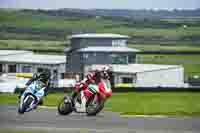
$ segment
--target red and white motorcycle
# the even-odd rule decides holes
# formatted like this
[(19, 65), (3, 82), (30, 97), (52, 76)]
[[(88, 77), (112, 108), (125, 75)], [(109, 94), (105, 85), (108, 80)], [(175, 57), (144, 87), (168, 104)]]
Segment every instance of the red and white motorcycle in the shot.
[(89, 90), (89, 86), (80, 83), (76, 84), (73, 91), (76, 91), (81, 89), (82, 90), (77, 92), (79, 93), (73, 98), (69, 95), (64, 96), (64, 98), (59, 102), (58, 107), (58, 113), (62, 115), (67, 115), (73, 112), (73, 111), (79, 113), (85, 113), (89, 116), (94, 116), (98, 114), (104, 107), (104, 104), (107, 99), (112, 96), (112, 91), (110, 81), (107, 79), (101, 79), (101, 80), (98, 84), (99, 91), (94, 93), (90, 88)]

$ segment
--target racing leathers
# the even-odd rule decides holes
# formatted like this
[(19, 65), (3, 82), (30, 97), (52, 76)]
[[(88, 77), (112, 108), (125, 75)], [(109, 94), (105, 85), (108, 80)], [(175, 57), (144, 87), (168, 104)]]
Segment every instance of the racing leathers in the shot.
[(100, 71), (96, 71), (98, 70), (94, 71), (93, 71), (88, 74), (87, 75), (83, 80), (75, 85), (75, 91), (73, 91), (72, 95), (72, 99), (83, 89), (81, 88), (86, 88), (88, 87), (93, 93), (98, 92), (98, 84), (100, 81)]
[[(75, 90), (72, 94), (72, 100), (78, 93), (79, 92), (80, 92), (82, 88), (88, 88), (89, 91), (94, 94), (97, 93), (99, 93), (100, 92), (99, 87), (99, 83), (103, 80), (107, 80), (109, 83), (107, 84), (110, 84), (109, 78), (109, 76), (107, 72), (106, 71), (102, 71), (97, 70), (93, 71), (88, 74), (87, 74), (86, 78), (81, 81), (81, 82), (76, 84), (75, 89)], [(104, 96), (102, 95), (102, 97), (106, 97)], [(106, 75), (108, 76), (105, 76)], [(101, 96), (101, 93), (100, 94)]]
[(34, 74), (32, 78), (25, 84), (25, 86), (20, 92), (19, 99), (23, 93), (27, 88), (27, 87), (33, 83), (33, 82), (38, 81), (38, 84), (40, 84), (41, 88), (45, 87), (44, 92), (44, 96), (48, 95), (47, 94), (48, 89), (50, 85), (50, 77), (46, 76), (48, 77), (44, 77), (41, 73), (38, 73)]

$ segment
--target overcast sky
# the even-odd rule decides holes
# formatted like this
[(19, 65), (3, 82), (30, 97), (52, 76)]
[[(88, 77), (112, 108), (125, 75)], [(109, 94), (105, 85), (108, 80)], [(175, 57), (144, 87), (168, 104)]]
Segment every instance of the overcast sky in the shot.
[(41, 9), (50, 9), (69, 8), (76, 8), (89, 9), (93, 8), (110, 9), (170, 9), (168, 10), (177, 9), (193, 9), (200, 8), (200, 0), (0, 0), (0, 8), (18, 8)]

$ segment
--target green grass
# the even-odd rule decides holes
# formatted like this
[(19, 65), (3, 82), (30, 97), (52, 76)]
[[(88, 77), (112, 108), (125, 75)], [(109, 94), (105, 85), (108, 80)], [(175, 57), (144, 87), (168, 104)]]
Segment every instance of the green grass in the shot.
[(176, 44), (178, 45), (168, 45), (160, 44), (162, 45), (154, 44), (131, 44), (127, 45), (131, 48), (135, 48), (138, 49), (142, 51), (200, 51), (200, 47), (196, 45), (197, 46), (189, 44), (180, 45)]
[(165, 29), (146, 28), (140, 28), (130, 27), (126, 27), (120, 26), (122, 27), (110, 28), (103, 29), (100, 31), (105, 32), (111, 32), (115, 33), (124, 34), (131, 36), (150, 37), (159, 37), (170, 38), (172, 37), (177, 38), (185, 36), (199, 36), (200, 34), (200, 27), (190, 27), (186, 29), (181, 28)]
[(42, 131), (36, 130), (32, 130), (28, 129), (30, 130), (26, 129), (8, 129), (4, 128), (0, 130), (0, 133), (50, 133), (47, 131)]
[(25, 129), (21, 128), (1, 128), (0, 133), (56, 133), (54, 132), (59, 133), (67, 133), (65, 132), (70, 133), (75, 133), (73, 132), (80, 133), (88, 133), (86, 129), (77, 129), (76, 131), (72, 130), (57, 130), (52, 128), (51, 130), (45, 129), (38, 129), (24, 128)]
[[(0, 48), (14, 48), (23, 49), (44, 50), (48, 49), (49, 50), (59, 50), (63, 51), (65, 47), (69, 46), (70, 41), (55, 41), (37, 40), (18, 40), (11, 39), (7, 40), (0, 40)], [(195, 45), (189, 46), (191, 45), (185, 46), (180, 46), (176, 45), (174, 46), (150, 44), (144, 44), (146, 45), (140, 44), (129, 44), (128, 46), (132, 48), (134, 48), (138, 49), (142, 51), (200, 51), (200, 47), (198, 46), (193, 46)]]
[[(0, 104), (17, 104), (18, 102), (18, 94), (2, 93), (0, 93)], [(45, 101), (44, 105), (47, 106), (56, 106), (59, 101), (64, 95), (64, 93), (58, 93), (54, 94), (50, 94), (46, 97), (45, 98), (44, 102)]]
[(94, 18), (96, 17), (84, 18), (80, 18), (72, 19), (72, 16), (59, 17), (57, 16), (51, 16), (39, 13), (37, 14), (33, 14), (25, 12), (19, 11), (6, 11), (0, 10), (0, 21), (1, 19), (0, 25), (1, 27), (10, 26), (20, 28), (27, 28), (46, 29), (65, 30), (72, 31), (70, 30), (77, 31), (84, 30), (88, 31), (101, 32), (118, 33), (132, 36), (153, 37), (176, 38), (188, 36), (200, 36), (200, 27), (196, 26), (188, 26), (188, 28), (184, 29), (183, 27), (167, 28), (153, 28), (137, 27), (137, 25), (133, 25), (132, 26), (133, 22), (130, 22), (131, 26), (123, 25), (128, 23), (127, 21), (107, 19), (103, 18), (99, 19)]
[(17, 104), (18, 102), (18, 95), (17, 94), (5, 93), (0, 93), (0, 104)]
[(38, 41), (24, 40), (0, 40), (0, 48), (9, 48), (24, 49), (41, 50), (59, 50), (64, 51), (65, 46), (66, 48), (67, 42), (61, 41), (40, 41), (42, 40)]
[(110, 99), (106, 105), (106, 106), (109, 110), (117, 112), (121, 112), (122, 114), (143, 115), (200, 115), (200, 102), (196, 102), (200, 100), (200, 93), (122, 93), (118, 94), (114, 94), (114, 96)]
[(89, 130), (83, 128), (81, 129), (72, 129), (62, 130), (54, 129), (52, 128), (51, 130), (45, 129), (34, 129), (28, 128), (30, 129), (26, 128), (25, 129), (21, 128), (1, 128), (0, 133), (89, 133)]
[[(129, 93), (114, 93), (112, 97), (107, 101), (105, 106), (105, 110), (110, 111), (119, 112), (122, 114), (143, 115), (171, 115), (175, 116), (190, 115), (188, 116), (200, 115), (200, 93), (180, 92), (181, 93), (171, 92), (156, 93), (150, 92), (145, 93), (139, 92), (131, 92)], [(63, 93), (57, 93), (55, 94), (50, 94), (45, 98), (44, 105), (49, 106), (56, 106), (59, 101), (64, 95)], [(17, 95), (15, 94), (0, 94), (0, 104), (17, 104)]]
[(11, 12), (4, 11), (0, 11), (1, 12), (0, 16), (0, 20), (1, 20), (0, 26), (9, 26), (25, 28), (29, 28), (46, 29), (61, 29), (61, 30), (65, 29), (72, 30), (70, 29), (76, 30), (87, 29), (91, 29), (95, 30), (96, 29), (100, 29), (104, 27), (104, 26), (108, 26), (112, 24), (114, 24), (116, 23), (110, 20), (102, 20), (101, 23), (94, 17), (95, 18), (84, 18), (80, 19), (80, 18), (75, 19), (71, 19), (72, 17), (73, 16), (60, 17), (54, 16), (50, 16), (43, 14), (37, 13), (39, 14), (34, 14), (17, 11), (9, 11)]

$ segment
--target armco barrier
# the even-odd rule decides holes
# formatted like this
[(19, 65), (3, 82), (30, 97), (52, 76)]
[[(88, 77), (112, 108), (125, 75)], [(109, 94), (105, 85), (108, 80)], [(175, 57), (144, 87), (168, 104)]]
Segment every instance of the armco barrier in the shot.
[(115, 92), (200, 92), (200, 87), (196, 87), (184, 88), (168, 87), (137, 87), (133, 88), (114, 88), (112, 89), (114, 93)]
[[(168, 87), (139, 87), (125, 88), (119, 87), (121, 88), (112, 88), (112, 91), (115, 92), (200, 92), (200, 87), (194, 87), (184, 88)], [(71, 92), (72, 88), (50, 88), (49, 91), (49, 93), (62, 92)]]

